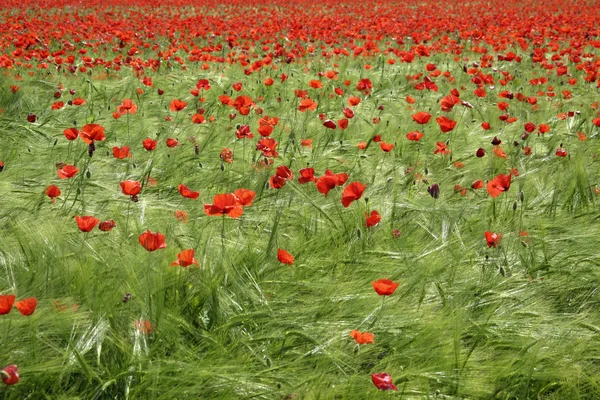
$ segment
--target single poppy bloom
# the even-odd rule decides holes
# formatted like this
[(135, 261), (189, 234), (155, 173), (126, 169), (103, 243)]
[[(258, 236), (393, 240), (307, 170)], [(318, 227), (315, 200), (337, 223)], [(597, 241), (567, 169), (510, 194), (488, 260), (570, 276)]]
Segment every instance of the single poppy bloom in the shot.
[(281, 263), (289, 265), (293, 265), (294, 263), (295, 258), (290, 253), (283, 249), (279, 248), (278, 251), (278, 259)]
[(104, 141), (106, 138), (104, 129), (101, 125), (95, 124), (85, 124), (82, 128), (79, 134), (82, 139), (86, 144), (90, 144), (94, 141)]
[(140, 193), (141, 189), (141, 183), (137, 181), (133, 180), (127, 180), (120, 182), (120, 184), (121, 190), (123, 194), (131, 196), (135, 196)]
[(67, 179), (71, 178), (75, 176), (79, 170), (75, 166), (71, 165), (66, 165), (56, 171), (60, 179)]
[(112, 148), (113, 154), (113, 156), (118, 159), (122, 159), (126, 158), (131, 157), (131, 155), (129, 146), (125, 146), (119, 147), (115, 146)]
[(117, 107), (117, 112), (121, 114), (135, 114), (137, 111), (137, 105), (133, 103), (131, 99), (126, 99), (122, 100), (124, 101)]
[(220, 153), (220, 158), (225, 162), (230, 164), (233, 163), (233, 151), (227, 148), (223, 148), (221, 152)]
[(357, 143), (357, 148), (360, 150), (365, 150), (367, 147), (367, 143), (365, 142), (361, 142)]
[(75, 216), (75, 219), (77, 224), (79, 228), (82, 232), (90, 232), (100, 221), (96, 218), (92, 216)]
[(550, 130), (550, 126), (546, 124), (540, 124), (538, 128), (538, 131), (542, 134), (548, 133)]
[(499, 242), (502, 237), (503, 236), (499, 233), (495, 233), (487, 231), (485, 231), (484, 234), (487, 244), (488, 247), (492, 248), (496, 248), (499, 244)]
[(172, 263), (171, 262), (171, 266), (180, 266), (185, 268), (193, 264), (197, 265), (198, 267), (198, 263), (197, 261), (194, 257), (195, 252), (194, 249), (187, 249), (177, 254), (177, 260)]
[(428, 123), (431, 117), (431, 116), (429, 113), (425, 112), (417, 112), (416, 114), (412, 115), (412, 119), (417, 123), (420, 124), (424, 124)]
[(486, 188), (489, 194), (494, 198), (498, 197), (501, 193), (506, 191), (510, 188), (511, 180), (511, 174), (506, 175), (500, 174), (492, 180), (488, 182)]
[(147, 138), (142, 141), (142, 143), (144, 148), (148, 151), (152, 151), (152, 150), (156, 149), (157, 145), (157, 141), (150, 138)]
[(185, 101), (182, 101), (178, 99), (175, 99), (171, 101), (170, 106), (170, 110), (176, 112), (180, 111), (186, 108), (187, 104)]
[(592, 120), (592, 123), (597, 126), (600, 127), (600, 118), (596, 118)]
[(439, 116), (441, 117), (436, 118), (436, 121), (440, 127), (441, 131), (445, 133), (452, 131), (455, 127), (457, 123), (457, 122), (444, 116)]
[(234, 191), (234, 195), (237, 199), (237, 203), (240, 205), (245, 206), (251, 206), (256, 195), (257, 194), (253, 191), (248, 189), (241, 188)]
[(373, 137), (372, 140), (373, 142), (377, 143), (381, 142), (381, 135), (377, 135)]
[(196, 199), (199, 197), (200, 193), (199, 191), (192, 191), (186, 186), (182, 184), (178, 185), (178, 189), (181, 195), (186, 198), (192, 199)]
[(471, 186), (473, 190), (474, 189), (477, 190), (482, 188), (484, 184), (482, 180), (478, 180), (474, 182), (473, 182)]
[(345, 107), (342, 112), (343, 112), (344, 116), (349, 119), (353, 118), (355, 114), (353, 110), (347, 107)]
[(134, 321), (134, 326), (140, 334), (147, 334), (151, 333), (154, 329), (150, 321), (142, 319)]
[(328, 195), (328, 192), (337, 186), (338, 179), (336, 176), (332, 175), (324, 175), (322, 176), (316, 180), (316, 186), (318, 191), (326, 196)]
[(5, 315), (9, 313), (12, 309), (16, 296), (14, 295), (0, 295), (0, 315)]
[(155, 233), (151, 232), (148, 228), (148, 230), (140, 235), (138, 239), (140, 244), (148, 251), (152, 252), (153, 251), (166, 248), (165, 237), (164, 235), (157, 232)]
[(578, 139), (581, 141), (586, 141), (587, 139), (586, 135), (584, 134), (586, 133), (581, 132), (577, 132)]
[(352, 202), (361, 198), (366, 187), (367, 186), (359, 182), (353, 182), (346, 186), (343, 191), (341, 200), (342, 204), (345, 208), (349, 207)]
[(14, 364), (12, 364), (7, 366), (0, 371), (0, 375), (2, 378), (2, 380), (5, 384), (10, 385), (14, 385), (19, 382), (18, 366)]
[(369, 332), (365, 332), (361, 333), (361, 332), (357, 330), (353, 330), (352, 332), (351, 330), (350, 336), (354, 339), (357, 344), (367, 344), (374, 343), (374, 334)]
[(424, 136), (421, 132), (415, 131), (414, 131), (406, 134), (407, 139), (411, 141), (420, 141), (423, 136)]
[(366, 225), (367, 227), (371, 227), (375, 226), (381, 221), (381, 217), (378, 211), (374, 210), (372, 210), (370, 216), (365, 211)]
[(316, 181), (316, 179), (314, 175), (315, 172), (313, 168), (304, 168), (299, 171), (300, 175), (301, 176), (297, 179), (300, 184), (304, 184), (309, 182)]
[(263, 137), (267, 137), (271, 135), (274, 129), (273, 126), (269, 125), (263, 125), (258, 128), (258, 133)]
[(259, 141), (256, 146), (256, 150), (261, 151), (264, 157), (277, 157), (278, 153), (276, 149), (279, 143), (270, 137), (267, 138), (264, 138)]
[(555, 153), (557, 157), (566, 157), (567, 155), (567, 151), (561, 148), (558, 148)]
[(390, 152), (394, 147), (394, 145), (389, 143), (384, 142), (380, 142), (380, 148), (381, 148), (383, 152)]
[(380, 390), (393, 390), (397, 391), (398, 390), (396, 386), (392, 383), (392, 379), (390, 375), (386, 373), (380, 373), (378, 374), (373, 374), (371, 375), (373, 384)]
[(55, 198), (59, 197), (61, 195), (61, 191), (60, 188), (54, 185), (51, 185), (47, 187), (45, 193), (51, 200), (53, 204), (55, 202)]
[(301, 146), (303, 147), (312, 148), (312, 139), (302, 139), (301, 142)]
[(111, 231), (116, 225), (114, 221), (115, 220), (106, 220), (108, 221), (104, 221), (99, 224), (99, 229), (102, 231)]
[(29, 113), (27, 117), (27, 121), (31, 123), (34, 123), (35, 122), (37, 117), (35, 116), (37, 115)]
[(181, 222), (186, 223), (188, 223), (188, 213), (182, 210), (176, 210), (175, 213), (175, 218)]
[(75, 128), (68, 128), (63, 131), (64, 136), (70, 141), (77, 139), (78, 136), (79, 138), (79, 131)]
[(84, 99), (80, 98), (76, 98), (72, 100), (72, 104), (76, 106), (84, 105), (87, 102)]
[(440, 189), (439, 185), (437, 184), (433, 184), (427, 188), (428, 193), (435, 199), (436, 199), (439, 197)]
[(399, 285), (399, 284), (389, 279), (381, 279), (377, 281), (371, 283), (374, 289), (379, 295), (386, 296), (392, 295), (395, 291)]
[(481, 127), (485, 130), (487, 130), (491, 129), (491, 124), (488, 122), (483, 122), (481, 125)]
[(177, 146), (179, 142), (175, 139), (171, 138), (168, 138), (166, 141), (166, 143), (167, 147), (172, 148), (176, 147)]
[(485, 150), (486, 149), (480, 148), (476, 151), (476, 155), (479, 159), (480, 158), (484, 157), (486, 153)]
[(31, 315), (35, 312), (37, 305), (38, 302), (36, 298), (32, 297), (17, 302), (16, 301), (15, 306), (23, 316), (27, 316)]
[(323, 122), (323, 126), (330, 129), (335, 130), (337, 127), (336, 123), (333, 121), (328, 119)]
[(443, 142), (436, 142), (436, 149), (434, 150), (434, 154), (440, 154), (444, 155), (452, 153), (451, 152), (447, 147), (445, 143)]
[(266, 86), (270, 86), (273, 85), (274, 81), (271, 77), (269, 77), (265, 79), (264, 83)]
[(536, 125), (530, 122), (528, 122), (524, 124), (524, 129), (529, 133), (533, 132), (536, 129)]
[(317, 103), (312, 100), (308, 98), (301, 100), (298, 109), (301, 112), (305, 112), (308, 110), (315, 110), (317, 106)]
[(243, 213), (243, 206), (238, 203), (238, 198), (233, 194), (219, 194), (214, 196), (213, 200), (213, 204), (204, 204), (204, 209), (205, 213), (209, 216), (215, 216), (226, 215), (232, 218), (239, 218)]

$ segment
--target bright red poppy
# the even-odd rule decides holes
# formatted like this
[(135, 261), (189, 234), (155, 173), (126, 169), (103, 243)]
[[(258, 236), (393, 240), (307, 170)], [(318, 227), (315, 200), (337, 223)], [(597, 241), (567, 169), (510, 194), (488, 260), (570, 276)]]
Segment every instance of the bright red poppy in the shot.
[(380, 142), (380, 148), (381, 148), (383, 152), (389, 152), (394, 148), (394, 144), (392, 144), (384, 142)]
[(131, 157), (130, 149), (129, 146), (125, 146), (119, 147), (115, 146), (112, 148), (113, 154), (113, 156), (118, 159), (122, 159), (126, 158)]
[(486, 188), (491, 197), (495, 198), (499, 196), (503, 192), (509, 190), (511, 182), (511, 174), (503, 175), (505, 174), (499, 174), (492, 180), (488, 182)]
[(177, 260), (172, 263), (171, 262), (171, 266), (180, 266), (185, 268), (189, 266), (194, 264), (198, 267), (198, 263), (197, 261), (194, 257), (195, 253), (195, 249), (187, 249), (177, 254)]
[(380, 373), (378, 374), (373, 374), (371, 375), (373, 384), (380, 390), (392, 390), (396, 391), (398, 390), (396, 386), (392, 383), (392, 378), (389, 374), (385, 373)]
[(281, 263), (289, 265), (293, 265), (295, 260), (294, 256), (290, 254), (290, 253), (283, 249), (279, 248), (278, 251), (278, 259)]
[(152, 252), (153, 251), (166, 248), (165, 237), (164, 235), (157, 232), (155, 233), (151, 232), (148, 228), (148, 230), (140, 235), (138, 239), (140, 244), (148, 251)]
[(276, 168), (276, 174), (271, 177), (269, 182), (271, 187), (275, 189), (279, 189), (284, 186), (287, 181), (293, 179), (293, 174), (291, 170), (286, 166), (280, 166)]
[(79, 170), (78, 168), (77, 168), (73, 165), (64, 165), (63, 167), (57, 170), (57, 173), (60, 179), (67, 179), (72, 178), (76, 175)]
[(0, 295), (0, 315), (4, 315), (10, 313), (11, 310), (15, 301), (16, 296), (11, 294), (12, 295)]
[(139, 194), (141, 190), (141, 183), (137, 181), (133, 180), (127, 180), (120, 182), (120, 184), (121, 190), (123, 194), (131, 196), (135, 196)]
[(75, 128), (68, 128), (63, 131), (64, 136), (70, 141), (77, 139), (78, 136), (79, 138), (79, 131)]
[(370, 214), (370, 217), (365, 211), (366, 225), (368, 227), (373, 227), (377, 225), (381, 220), (381, 216), (378, 211), (374, 210), (372, 210)]
[(420, 141), (421, 139), (424, 135), (420, 132), (416, 131), (413, 131), (406, 134), (407, 139), (411, 141)]
[(389, 279), (381, 279), (371, 283), (374, 289), (379, 295), (386, 296), (392, 295), (400, 284), (395, 282)]
[(5, 367), (1, 370), (0, 371), (0, 375), (2, 378), (2, 380), (5, 384), (10, 385), (14, 385), (19, 382), (18, 366), (14, 364), (12, 364)]
[(90, 144), (94, 141), (104, 141), (106, 138), (104, 129), (101, 125), (95, 124), (85, 124), (79, 133), (80, 136), (85, 143)]
[(352, 202), (361, 198), (366, 187), (367, 186), (359, 182), (353, 182), (346, 186), (343, 191), (341, 200), (342, 204), (345, 208), (349, 207)]
[(55, 201), (55, 198), (59, 197), (61, 195), (61, 191), (60, 188), (54, 185), (51, 185), (46, 188), (45, 194), (51, 199), (52, 203), (56, 202)]
[(167, 138), (166, 143), (167, 147), (172, 148), (176, 147), (179, 143), (176, 139), (171, 138)]
[(237, 203), (240, 205), (245, 206), (251, 206), (253, 203), (254, 198), (257, 194), (253, 191), (248, 189), (241, 188), (234, 191), (234, 195), (237, 199)]
[(79, 228), (82, 232), (90, 232), (100, 221), (100, 220), (92, 216), (75, 216), (75, 219), (77, 224)]
[(147, 151), (151, 151), (157, 148), (157, 140), (151, 139), (152, 138), (147, 138), (142, 141), (143, 146)]
[(361, 332), (357, 330), (353, 330), (352, 332), (351, 330), (350, 336), (354, 339), (357, 344), (367, 344), (374, 343), (374, 334), (369, 332)]
[(186, 108), (187, 104), (186, 102), (178, 99), (175, 99), (171, 101), (170, 106), (170, 110), (176, 112), (181, 111)]
[(192, 191), (186, 186), (182, 184), (178, 185), (178, 189), (181, 195), (186, 198), (192, 199), (196, 199), (199, 197), (200, 193), (199, 191)]
[(23, 316), (27, 316), (31, 315), (35, 312), (38, 302), (36, 298), (32, 297), (17, 302), (16, 301), (15, 306)]
[(491, 248), (496, 248), (499, 244), (500, 239), (501, 241), (502, 235), (503, 234), (490, 232), (485, 230), (484, 234), (487, 244), (487, 246)]
[(419, 124), (427, 124), (429, 121), (432, 115), (426, 112), (417, 112), (416, 114), (412, 115), (412, 120)]
[(300, 176), (297, 181), (301, 184), (303, 184), (317, 180), (314, 175), (315, 172), (313, 168), (304, 168), (299, 171)]
[(209, 216), (215, 216), (226, 215), (232, 218), (239, 218), (243, 213), (243, 206), (238, 203), (238, 198), (233, 194), (226, 193), (228, 194), (218, 194), (214, 196), (213, 200), (213, 204), (204, 204), (204, 209), (205, 213)]
[(455, 127), (457, 123), (457, 122), (444, 116), (436, 117), (436, 121), (440, 127), (441, 131), (445, 133), (452, 131)]
[(135, 114), (137, 111), (137, 105), (133, 103), (131, 99), (130, 99), (125, 98), (122, 102), (117, 108), (117, 112), (124, 115), (125, 114)]

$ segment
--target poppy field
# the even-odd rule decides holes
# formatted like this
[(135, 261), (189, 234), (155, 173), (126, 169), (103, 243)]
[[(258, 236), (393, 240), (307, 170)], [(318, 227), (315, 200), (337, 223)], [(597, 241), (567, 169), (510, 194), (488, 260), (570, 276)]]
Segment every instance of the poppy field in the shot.
[(600, 9), (598, 1), (412, 2), (224, 1), (59, 1), (0, 0), (0, 378), (0, 397), (4, 399), (600, 399), (600, 109)]

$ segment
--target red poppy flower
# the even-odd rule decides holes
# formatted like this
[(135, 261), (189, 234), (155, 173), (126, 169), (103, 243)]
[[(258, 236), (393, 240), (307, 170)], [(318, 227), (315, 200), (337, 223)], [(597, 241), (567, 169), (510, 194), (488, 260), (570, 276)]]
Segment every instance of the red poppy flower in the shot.
[(56, 171), (60, 179), (66, 179), (71, 178), (75, 176), (79, 170), (75, 166), (71, 165), (66, 165)]
[(445, 133), (452, 131), (455, 127), (457, 123), (457, 122), (444, 116), (439, 116), (441, 117), (436, 118), (436, 121), (439, 125), (442, 132)]
[(137, 181), (133, 180), (127, 180), (120, 182), (120, 184), (121, 190), (123, 194), (131, 196), (135, 196), (140, 193), (141, 189), (141, 183)]
[(55, 198), (59, 197), (61, 195), (61, 191), (60, 188), (54, 185), (51, 185), (47, 187), (45, 193), (51, 200), (53, 204), (55, 202)]
[(104, 141), (106, 138), (105, 134), (104, 129), (101, 125), (95, 124), (85, 124), (82, 128), (79, 134), (82, 139), (86, 144), (90, 144), (94, 141)]
[(538, 128), (538, 131), (542, 134), (548, 133), (550, 130), (550, 126), (546, 124), (540, 124)]
[(225, 162), (230, 164), (233, 163), (233, 152), (229, 149), (224, 147), (220, 153), (220, 158)]
[(487, 130), (491, 129), (491, 126), (489, 122), (482, 122), (481, 127), (485, 130)]
[(186, 108), (187, 104), (186, 102), (178, 99), (175, 99), (171, 101), (170, 106), (170, 110), (176, 112), (180, 111)]
[(138, 239), (140, 244), (148, 251), (152, 252), (153, 251), (166, 248), (165, 237), (164, 235), (157, 232), (155, 233), (151, 232), (148, 228), (148, 230), (140, 235)]
[(234, 195), (237, 199), (237, 203), (240, 205), (245, 206), (251, 206), (253, 203), (254, 198), (257, 194), (253, 191), (248, 189), (241, 188), (234, 191)]
[(429, 113), (425, 112), (417, 112), (416, 114), (412, 115), (412, 119), (417, 123), (420, 124), (424, 124), (428, 123), (431, 117), (431, 116)]
[(322, 176), (316, 180), (316, 186), (318, 191), (326, 196), (327, 196), (329, 191), (337, 186), (338, 178), (334, 175), (324, 175)]
[(381, 279), (377, 281), (371, 283), (374, 289), (379, 295), (386, 296), (392, 295), (395, 291), (399, 285), (399, 284), (389, 279)]
[(19, 380), (18, 368), (16, 364), (12, 364), (7, 366), (0, 371), (0, 375), (2, 378), (2, 380), (5, 384), (10, 385), (15, 385)]
[(273, 126), (269, 125), (263, 125), (258, 128), (258, 130), (259, 134), (263, 137), (267, 137), (271, 135), (274, 129)]
[(239, 218), (243, 213), (243, 207), (238, 202), (238, 198), (233, 194), (219, 194), (214, 196), (213, 200), (213, 204), (204, 204), (204, 211), (208, 216), (212, 216), (227, 215), (232, 218)]
[(131, 157), (131, 155), (129, 146), (125, 146), (119, 147), (115, 146), (112, 148), (113, 154), (113, 156), (118, 159), (122, 159), (126, 158)]
[(478, 180), (474, 182), (473, 182), (471, 186), (474, 190), (481, 189), (484, 185), (484, 184), (482, 180)]
[(487, 244), (488, 247), (492, 248), (496, 248), (499, 244), (499, 242), (502, 237), (503, 236), (499, 233), (495, 233), (487, 231), (485, 231), (484, 234)]
[(181, 222), (186, 223), (188, 222), (188, 213), (182, 210), (176, 210), (175, 213), (175, 218)]
[(600, 118), (596, 118), (592, 120), (592, 123), (597, 126), (600, 127)]
[(353, 182), (344, 188), (342, 195), (341, 202), (345, 208), (349, 207), (352, 202), (361, 198), (364, 191), (367, 186), (359, 182)]
[(301, 100), (298, 109), (301, 112), (305, 112), (308, 110), (315, 110), (317, 106), (317, 103), (312, 100), (308, 98)]
[(371, 227), (375, 226), (381, 221), (381, 217), (378, 211), (374, 210), (372, 210), (370, 216), (365, 211), (366, 225), (367, 227)]
[(384, 142), (380, 142), (380, 148), (381, 148), (383, 152), (390, 152), (394, 147), (394, 145), (389, 143)]
[(145, 138), (142, 143), (144, 148), (148, 151), (150, 151), (154, 150), (157, 146), (157, 141), (150, 138)]
[(142, 334), (147, 334), (151, 333), (154, 329), (150, 321), (143, 319), (139, 319), (141, 320), (137, 320), (134, 322), (134, 326), (139, 333)]
[(287, 180), (293, 179), (293, 174), (291, 170), (286, 166), (277, 167), (275, 175), (270, 178), (270, 185), (272, 188), (279, 189), (284, 186)]
[(178, 185), (178, 189), (181, 195), (186, 198), (192, 199), (196, 199), (199, 197), (200, 193), (199, 191), (192, 191), (186, 186), (182, 184)]
[(390, 375), (386, 373), (380, 373), (378, 374), (373, 374), (371, 375), (373, 384), (380, 390), (393, 390), (397, 391), (398, 390), (396, 386), (392, 383), (392, 379)]
[(354, 339), (357, 344), (367, 344), (374, 343), (374, 334), (369, 332), (365, 332), (361, 333), (361, 332), (357, 330), (353, 330), (352, 332), (351, 330), (350, 336)]
[(566, 157), (567, 155), (567, 151), (561, 148), (558, 148), (555, 153), (557, 157)]
[(177, 146), (179, 142), (175, 139), (171, 138), (168, 138), (166, 141), (166, 143), (167, 147), (172, 148), (176, 147)]
[(27, 316), (31, 315), (35, 312), (37, 305), (38, 302), (36, 298), (32, 297), (33, 298), (28, 298), (17, 302), (16, 301), (15, 306), (23, 316)]
[(108, 221), (104, 221), (99, 224), (99, 229), (102, 231), (111, 231), (116, 225), (114, 220), (106, 220)]
[(177, 260), (172, 263), (171, 262), (171, 266), (180, 266), (185, 268), (193, 264), (197, 265), (198, 267), (198, 263), (197, 261), (194, 257), (195, 252), (194, 249), (187, 249), (177, 254)]
[(77, 139), (77, 138), (79, 135), (79, 131), (75, 128), (68, 128), (63, 131), (64, 136), (70, 141)]
[(273, 138), (269, 137), (270, 138), (264, 138), (259, 141), (256, 146), (256, 150), (261, 151), (264, 157), (277, 157), (278, 153), (276, 150), (278, 143)]
[(289, 265), (293, 265), (294, 263), (295, 258), (290, 253), (283, 249), (279, 248), (278, 251), (278, 259), (281, 263)]
[(84, 105), (87, 102), (84, 99), (80, 98), (75, 98), (72, 100), (72, 104), (76, 106)]
[(424, 136), (421, 132), (415, 131), (414, 131), (406, 134), (407, 139), (411, 141), (420, 141), (423, 136)]
[(314, 175), (314, 171), (315, 172), (313, 168), (304, 168), (299, 171), (300, 175), (301, 176), (297, 179), (300, 184), (304, 184), (312, 181), (316, 181), (316, 179)]
[(436, 142), (436, 149), (434, 150), (434, 154), (440, 154), (445, 155), (451, 153), (451, 151), (449, 150), (444, 142)]
[(75, 216), (75, 219), (77, 224), (79, 228), (82, 232), (90, 232), (100, 221), (96, 218), (92, 216)]
[(13, 306), (16, 296), (14, 295), (0, 295), (0, 315), (4, 315), (10, 313), (11, 310)]
[(510, 188), (511, 180), (511, 174), (506, 175), (500, 174), (492, 180), (488, 182), (486, 188), (489, 194), (494, 198), (498, 197), (501, 193), (506, 191)]
[(117, 107), (117, 112), (121, 114), (135, 114), (137, 111), (137, 105), (133, 103), (131, 99), (126, 99), (122, 100), (124, 101)]

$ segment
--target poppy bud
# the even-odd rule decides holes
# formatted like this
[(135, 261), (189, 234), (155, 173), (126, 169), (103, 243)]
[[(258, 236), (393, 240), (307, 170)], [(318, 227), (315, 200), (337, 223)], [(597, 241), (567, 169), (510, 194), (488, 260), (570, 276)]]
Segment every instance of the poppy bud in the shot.
[(492, 141), (491, 144), (495, 146), (500, 145), (502, 143), (500, 139), (499, 139), (495, 136)]
[(69, 92), (71, 95), (75, 95), (76, 93), (77, 92), (73, 89), (70, 89)]
[(54, 94), (54, 98), (60, 98), (62, 95), (60, 91), (56, 91)]
[(519, 146), (519, 142), (515, 140), (513, 143), (514, 147), (518, 147)]
[(439, 196), (440, 189), (438, 184), (434, 184), (431, 186), (429, 186), (427, 190), (431, 196), (432, 197), (436, 200)]
[(126, 293), (122, 300), (123, 303), (127, 303), (130, 299), (131, 301), (132, 295), (130, 293)]
[(88, 179), (91, 178), (91, 173), (88, 169), (86, 172), (86, 176)]
[(519, 193), (520, 201), (523, 202), (524, 200), (524, 193), (522, 191)]
[(0, 378), (1, 376), (3, 382), (8, 385), (15, 385), (19, 380), (18, 368), (17, 365), (11, 364), (0, 370)]
[(513, 204), (513, 211), (516, 211), (517, 209), (517, 201), (515, 200)]
[(137, 195), (132, 195), (131, 197), (131, 201), (135, 203), (137, 203), (139, 200)]
[(28, 114), (27, 119), (28, 122), (33, 123), (36, 121), (36, 116), (37, 115), (29, 113), (31, 114)]
[(479, 148), (476, 153), (476, 155), (479, 159), (480, 158), (484, 157), (486, 153), (484, 149), (483, 148)]
[(428, 175), (428, 168), (425, 168), (424, 170), (424, 174), (427, 175)]
[(67, 104), (70, 106), (74, 104), (73, 103), (70, 99)]
[(523, 133), (521, 136), (521, 139), (524, 140), (526, 140), (528, 138), (529, 134), (530, 133), (524, 132)]
[(221, 171), (225, 171), (225, 167), (223, 163), (222, 162), (220, 167)]

